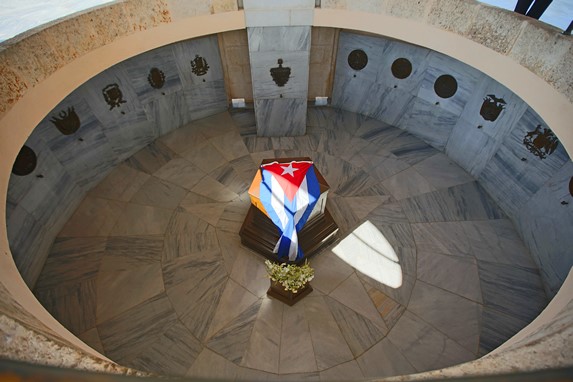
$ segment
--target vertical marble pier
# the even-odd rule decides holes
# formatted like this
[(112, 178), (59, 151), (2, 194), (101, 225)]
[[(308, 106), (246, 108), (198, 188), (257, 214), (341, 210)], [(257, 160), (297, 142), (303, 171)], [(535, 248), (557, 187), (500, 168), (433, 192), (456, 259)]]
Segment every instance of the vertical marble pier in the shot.
[(252, 79), (257, 135), (275, 137), (304, 135), (306, 131), (306, 119), (311, 37), (311, 27), (313, 16), (314, 0), (245, 0), (244, 4)]

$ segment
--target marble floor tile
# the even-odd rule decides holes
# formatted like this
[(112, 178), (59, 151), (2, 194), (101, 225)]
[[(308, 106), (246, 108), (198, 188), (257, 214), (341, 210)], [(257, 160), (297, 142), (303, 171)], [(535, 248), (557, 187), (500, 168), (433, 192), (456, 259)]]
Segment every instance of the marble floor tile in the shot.
[(246, 310), (244, 311), (210, 339), (207, 343), (208, 347), (219, 354), (223, 355), (228, 360), (240, 365), (246, 352), (258, 312), (261, 306), (262, 300), (259, 299)]
[(203, 220), (191, 214), (180, 212), (175, 212), (170, 221), (165, 233), (164, 247), (162, 256), (163, 260), (171, 260), (179, 257), (183, 257), (203, 252), (219, 252), (219, 246), (215, 228)]
[(125, 202), (102, 199), (88, 196), (82, 202), (67, 222), (63, 227), (58, 236), (63, 237), (78, 237), (101, 236), (105, 237), (111, 233), (118, 219), (122, 214), (126, 204)]
[(386, 332), (387, 330), (386, 326), (380, 315), (369, 296), (359, 278), (355, 275), (351, 275), (331, 293), (329, 296), (341, 303), (370, 320), (382, 332)]
[(133, 359), (135, 355), (152, 345), (166, 329), (177, 322), (177, 317), (166, 294), (162, 293), (146, 301), (145, 303), (137, 305), (108, 321), (98, 324), (98, 330), (103, 347), (104, 347), (106, 356), (121, 364), (129, 366), (129, 360)]
[(466, 234), (474, 256), (479, 260), (504, 264), (513, 265), (535, 269), (537, 267), (533, 259), (528, 250), (523, 243), (510, 220), (506, 219), (469, 222), (461, 223)]
[(300, 381), (306, 381), (319, 382), (320, 380), (320, 373), (318, 372), (313, 372), (309, 373), (301, 373), (283, 374), (279, 375), (278, 380), (281, 381), (293, 381), (291, 382)]
[(209, 176), (204, 177), (190, 190), (196, 194), (210, 198), (219, 202), (229, 202), (237, 198), (239, 195), (229, 189)]
[(225, 164), (210, 172), (209, 176), (226, 187), (231, 191), (239, 195), (249, 190), (250, 182), (244, 180), (230, 164)]
[(115, 168), (111, 173), (92, 189), (88, 193), (89, 196), (97, 197), (105, 199), (109, 199), (128, 202), (131, 198), (148, 179), (150, 175), (144, 172), (138, 170), (124, 163), (122, 163)]
[(128, 269), (115, 270), (114, 265), (115, 259), (111, 257), (107, 257), (102, 260), (103, 270), (99, 272), (97, 279), (97, 323), (104, 322), (157, 295), (164, 292), (164, 288), (162, 276), (161, 264), (148, 264)]
[(178, 317), (194, 336), (203, 341), (207, 335), (211, 323), (225, 286), (227, 278), (226, 273), (221, 263), (210, 258), (187, 256), (168, 261), (163, 267), (163, 275), (166, 292)]
[(151, 175), (160, 168), (171, 160), (175, 158), (176, 154), (170, 148), (157, 141), (142, 149), (134, 155), (126, 160), (125, 164), (141, 172)]
[(279, 381), (280, 379), (279, 375), (258, 370), (254, 369), (239, 367), (237, 373), (236, 380), (239, 381)]
[(155, 177), (150, 177), (133, 196), (131, 200), (131, 203), (139, 204), (162, 208), (169, 209), (175, 209), (186, 195), (188, 191), (185, 189), (168, 182), (162, 181)]
[(256, 135), (256, 124), (255, 113), (253, 109), (248, 109), (232, 109), (228, 111), (235, 125), (242, 136)]
[(388, 331), (386, 327), (382, 328), (371, 321), (362, 315), (349, 308), (343, 304), (327, 296), (324, 298), (340, 329), (347, 343), (355, 357), (359, 356), (383, 338)]
[(379, 156), (375, 154), (365, 154), (361, 154), (365, 163), (364, 170), (377, 180), (383, 181), (400, 173), (412, 167), (405, 161), (399, 159), (391, 153), (384, 156)]
[(315, 297), (309, 296), (300, 302), (305, 309), (305, 316), (310, 329), (316, 364), (319, 371), (325, 370), (342, 363), (347, 362), (353, 359), (353, 355), (342, 334), (323, 297), (319, 296)]
[(35, 290), (35, 295), (48, 312), (66, 328), (76, 335), (84, 332), (96, 325), (96, 283), (95, 278), (89, 278), (73, 285), (73, 289), (63, 291), (59, 288)]
[(225, 204), (219, 203), (203, 203), (199, 204), (192, 201), (193, 197), (191, 198), (185, 198), (178, 206), (190, 214), (198, 217), (213, 226), (216, 226), (223, 213), (225, 209)]
[(242, 199), (239, 198), (227, 204), (223, 213), (219, 219), (216, 226), (219, 230), (228, 232), (233, 233), (238, 233), (244, 221), (248, 211), (250, 207), (250, 201), (243, 200), (245, 195), (244, 193)]
[(528, 322), (515, 317), (503, 313), (487, 306), (484, 306), (482, 310), (481, 325), (479, 349), (479, 356), (482, 356), (492, 351), (505, 342), (526, 326)]
[[(264, 298), (261, 305), (246, 352), (242, 361), (242, 366), (248, 367), (273, 373), (278, 373), (280, 358), (283, 311), (287, 306), (280, 301), (270, 298)], [(307, 358), (309, 354), (305, 352)]]
[(471, 256), (472, 252), (471, 245), (464, 229), (464, 222), (434, 222), (430, 223), (419, 223), (411, 225), (414, 238), (417, 247), (422, 249), (428, 252), (445, 254), (459, 256)]
[(393, 154), (396, 158), (405, 162), (411, 165), (413, 165), (440, 152), (420, 139), (406, 132), (402, 131), (400, 135), (385, 145), (384, 148)]
[(365, 378), (381, 378), (409, 374), (415, 373), (417, 371), (404, 356), (397, 347), (392, 344), (388, 339), (383, 339), (356, 360)]
[(177, 129), (159, 138), (158, 142), (167, 147), (173, 152), (182, 155), (191, 149), (198, 146), (207, 141), (207, 138), (201, 133), (196, 125), (196, 121)]
[(240, 238), (237, 233), (229, 233), (221, 230), (217, 230), (217, 236), (221, 253), (226, 271), (230, 275), (232, 271), (234, 263), (237, 257), (239, 257), (238, 252), (242, 252), (244, 255), (249, 256), (249, 250), (242, 246)]
[(443, 153), (438, 153), (418, 163), (413, 166), (416, 171), (427, 179), (428, 182), (436, 189), (442, 189), (473, 181), (472, 176), (466, 172)]
[(105, 270), (130, 270), (131, 268), (143, 265), (149, 265), (158, 264), (161, 260), (162, 252), (164, 245), (163, 235), (150, 235), (148, 236), (118, 236), (109, 238), (106, 245), (105, 257), (107, 260), (104, 267), (100, 266), (100, 271)]
[(181, 156), (206, 173), (208, 173), (219, 167), (229, 162), (227, 160), (210, 142), (206, 141), (184, 152)]
[(387, 337), (390, 341), (404, 356), (408, 361), (418, 372), (437, 369), (469, 361), (475, 359), (475, 355), (427, 324), (419, 318), (407, 310), (402, 317), (390, 332)]
[(35, 291), (45, 289), (56, 289), (67, 290), (67, 285), (74, 285), (83, 281), (97, 276), (101, 260), (103, 256), (107, 242), (107, 238), (103, 237), (91, 237), (89, 238), (56, 238), (45, 264), (35, 286)]
[(258, 298), (231, 279), (228, 279), (210, 324), (206, 339), (209, 338), (219, 331), (258, 300)]
[(160, 179), (190, 190), (202, 180), (206, 174), (206, 173), (183, 158), (175, 158), (164, 165), (152, 174)]
[[(376, 225), (384, 225), (398, 223), (408, 223), (408, 220), (400, 204), (392, 201), (395, 199), (388, 199), (388, 203), (384, 203), (379, 206), (375, 208), (367, 215), (365, 219)], [(388, 198), (385, 196), (379, 196), (379, 198)]]
[(273, 150), (273, 146), (271, 137), (265, 137), (247, 136), (242, 138), (245, 145), (250, 154), (266, 151)]
[(231, 131), (229, 132), (211, 139), (209, 141), (220, 153), (227, 161), (231, 161), (249, 154), (249, 153), (239, 134), (235, 131)]
[(346, 198), (340, 197), (333, 194), (328, 195), (326, 209), (327, 209), (338, 226), (339, 230), (338, 237), (344, 237), (348, 234), (360, 223), (360, 219), (355, 215), (350, 205), (346, 202)]
[(187, 377), (199, 379), (205, 378), (227, 380), (231, 381), (235, 379), (238, 373), (239, 367), (218, 354), (207, 348), (204, 348), (194, 361), (191, 367), (187, 372), (185, 376)]
[(391, 194), (396, 200), (400, 200), (437, 190), (430, 183), (413, 168), (409, 168), (392, 176), (383, 181), (382, 184)]
[(197, 120), (193, 122), (195, 129), (201, 132), (206, 138), (211, 138), (223, 135), (230, 132), (236, 132), (236, 124), (234, 120), (228, 112), (222, 112), (211, 116)]
[(477, 264), (476, 260), (472, 257), (450, 256), (432, 252), (425, 249), (420, 249), (417, 254), (417, 279), (438, 287), (478, 303), (483, 303)]
[(375, 288), (391, 298), (395, 301), (404, 306), (408, 305), (410, 298), (415, 282), (415, 277), (407, 274), (403, 274), (402, 281), (402, 285), (397, 288), (393, 288), (383, 284), (372, 278), (360, 272), (357, 272), (358, 277), (359, 277), (365, 286), (366, 289)]
[[(197, 358), (202, 351), (203, 347), (199, 341), (179, 322), (176, 322), (168, 328), (148, 347), (147, 347), (133, 359), (129, 363), (137, 369), (166, 376), (185, 376), (190, 366)], [(168, 357), (164, 356), (169, 353)]]
[(479, 273), (483, 298), (485, 306), (492, 308), (525, 322), (531, 322), (544, 309), (549, 301), (544, 291), (538, 270), (515, 266), (487, 262), (478, 260)]
[(369, 286), (367, 291), (372, 301), (373, 302), (389, 330), (394, 326), (404, 312), (406, 308), (382, 292), (374, 287)]
[(318, 371), (317, 366), (310, 329), (309, 322), (305, 313), (305, 307), (302, 302), (292, 306), (283, 308), (282, 323), (282, 328), (280, 341), (279, 374), (296, 373), (306, 373)]
[(354, 272), (352, 267), (343, 260), (341, 259), (330, 250), (327, 250), (317, 255), (310, 260), (311, 265), (315, 271), (315, 276), (311, 283), (314, 289), (327, 294), (331, 293), (335, 289)]
[(245, 155), (245, 156), (235, 159), (229, 162), (232, 167), (241, 179), (250, 187), (251, 184), (258, 170), (260, 163), (255, 163), (250, 155)]
[(147, 235), (163, 234), (166, 230), (172, 215), (174, 211), (153, 207), (128, 203), (118, 217), (115, 226), (109, 231), (110, 236), (124, 236)]
[[(391, 197), (390, 195), (382, 196), (378, 196), (367, 196), (345, 197), (344, 200), (349, 207), (353, 214), (361, 221), (362, 221), (373, 211), (383, 204), (388, 203)], [(407, 221), (404, 215), (403, 223)]]
[(324, 371), (320, 372), (320, 381), (357, 381), (364, 380), (365, 377), (362, 372), (356, 361), (353, 360), (339, 365)]
[(475, 182), (472, 182), (429, 193), (424, 194), (400, 201), (406, 215), (411, 222), (457, 221), (464, 220), (482, 220), (503, 218), (504, 214), (499, 207), (498, 208), (486, 193), (485, 190)]
[(100, 340), (98, 331), (96, 327), (94, 327), (78, 335), (78, 338), (83, 342), (101, 354), (105, 354), (103, 347)]
[(261, 297), (265, 296), (266, 293), (270, 286), (270, 281), (267, 276), (267, 272), (264, 263), (264, 258), (249, 251), (250, 252), (238, 252), (237, 258), (234, 262), (230, 277), (256, 296)]
[(415, 286), (408, 306), (408, 310), (415, 314), (420, 318), (437, 329), (472, 353), (477, 354), (479, 339), (481, 309), (481, 305), (449, 292), (418, 280)]

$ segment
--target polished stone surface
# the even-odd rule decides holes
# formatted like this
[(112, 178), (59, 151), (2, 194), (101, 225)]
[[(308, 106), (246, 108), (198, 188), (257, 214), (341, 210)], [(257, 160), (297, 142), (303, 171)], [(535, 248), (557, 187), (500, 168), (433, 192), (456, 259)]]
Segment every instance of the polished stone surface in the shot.
[[(432, 370), (475, 359), (497, 347), (538, 315), (548, 301), (541, 283), (539, 270), (508, 219), (471, 176), (423, 141), (383, 122), (332, 108), (309, 108), (307, 136), (263, 141), (243, 132), (252, 125), (253, 111), (227, 112), (203, 119), (171, 132), (117, 166), (80, 204), (57, 238), (34, 292), (47, 309), (75, 334), (113, 360), (126, 366), (164, 375), (256, 380), (357, 380)], [(315, 290), (292, 308), (266, 296), (269, 285), (262, 258), (241, 245), (238, 231), (250, 204), (246, 189), (261, 159), (275, 156), (311, 156), (331, 186), (329, 208), (341, 229), (339, 241), (311, 259), (317, 276), (311, 283)], [(400, 273), (402, 285), (396, 289), (384, 284), (386, 268), (377, 266), (383, 250), (367, 255), (373, 272), (366, 272), (352, 261), (352, 252), (340, 256), (340, 247), (379, 248), (378, 235), (383, 235), (396, 254), (384, 260)], [(368, 220), (376, 234), (364, 236), (361, 225)], [(570, 173), (563, 173), (557, 185)]]

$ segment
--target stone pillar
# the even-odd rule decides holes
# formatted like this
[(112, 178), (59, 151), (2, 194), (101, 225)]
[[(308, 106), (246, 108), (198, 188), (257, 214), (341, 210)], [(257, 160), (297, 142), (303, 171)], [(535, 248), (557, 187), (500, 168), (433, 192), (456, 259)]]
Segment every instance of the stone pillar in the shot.
[(306, 114), (307, 108), (311, 30), (315, 0), (244, 0), (244, 6), (247, 29), (257, 131), (257, 135), (275, 137), (304, 135), (306, 131)]

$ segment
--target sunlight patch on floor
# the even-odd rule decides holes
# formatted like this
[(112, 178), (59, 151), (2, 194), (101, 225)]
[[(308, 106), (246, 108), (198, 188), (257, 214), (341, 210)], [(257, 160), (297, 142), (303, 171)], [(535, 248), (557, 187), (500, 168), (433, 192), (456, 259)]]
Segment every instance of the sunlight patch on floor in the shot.
[(388, 241), (384, 236), (370, 221), (366, 221), (340, 242), (333, 250), (336, 255), (358, 271), (383, 284), (393, 288), (399, 288), (402, 284), (402, 272), (399, 260), (394, 250)]

